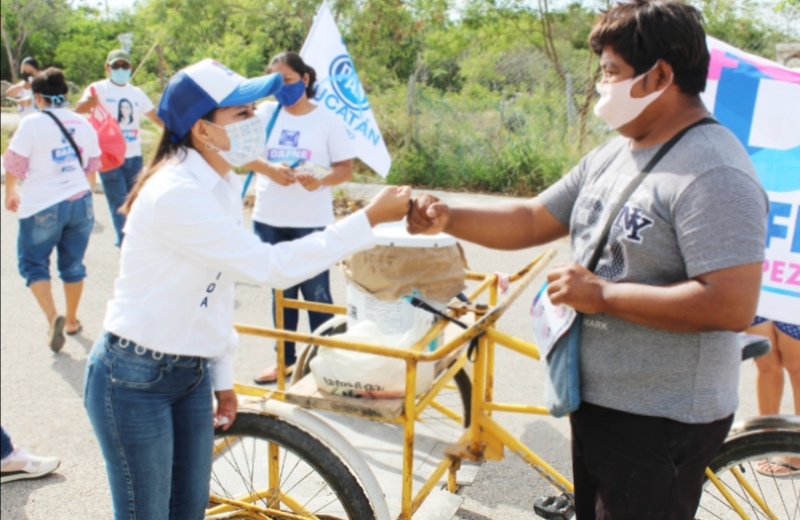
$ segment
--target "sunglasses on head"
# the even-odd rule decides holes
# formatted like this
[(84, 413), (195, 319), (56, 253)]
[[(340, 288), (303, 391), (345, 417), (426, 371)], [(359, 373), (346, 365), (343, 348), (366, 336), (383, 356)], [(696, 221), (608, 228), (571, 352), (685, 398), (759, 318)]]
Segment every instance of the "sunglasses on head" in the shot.
[(110, 65), (110, 68), (115, 70), (122, 69), (130, 69), (131, 67), (130, 63), (124, 62), (117, 62)]

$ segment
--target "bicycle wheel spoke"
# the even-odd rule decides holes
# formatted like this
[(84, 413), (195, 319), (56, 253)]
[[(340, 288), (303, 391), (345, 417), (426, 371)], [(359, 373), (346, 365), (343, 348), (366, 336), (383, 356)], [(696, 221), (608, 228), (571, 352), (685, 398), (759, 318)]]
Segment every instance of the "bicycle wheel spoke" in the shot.
[[(240, 506), (224, 505), (212, 508), (215, 514), (231, 512), (234, 518), (239, 510), (243, 516), (281, 518), (285, 515), (293, 518), (311, 516), (327, 520), (357, 520), (374, 517), (374, 511), (358, 480), (342, 459), (316, 437), (283, 420), (273, 416), (241, 413), (229, 431), (229, 436), (216, 445), (211, 484), (211, 494), (220, 497), (219, 501), (229, 499), (241, 502)], [(276, 467), (271, 467), (272, 446), (277, 447)], [(278, 482), (270, 481), (277, 474)]]
[(715, 483), (710, 481), (705, 484), (697, 517), (701, 520), (719, 519), (724, 520), (743, 518), (750, 520), (798, 520), (800, 516), (800, 480), (794, 476), (778, 476), (761, 472), (760, 463), (800, 456), (800, 433), (795, 431), (763, 430), (728, 441), (710, 466), (724, 492), (716, 487)]

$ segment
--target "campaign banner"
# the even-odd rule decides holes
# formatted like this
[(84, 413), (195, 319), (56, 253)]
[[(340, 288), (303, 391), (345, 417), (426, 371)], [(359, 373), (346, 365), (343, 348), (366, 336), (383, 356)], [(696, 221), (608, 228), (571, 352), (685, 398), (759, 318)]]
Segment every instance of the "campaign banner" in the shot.
[(327, 2), (323, 2), (300, 52), (303, 59), (307, 64), (314, 68), (317, 74), (317, 90), (314, 101), (321, 107), (332, 112), (344, 122), (349, 136), (354, 142), (357, 157), (384, 178), (388, 175), (391, 165), (391, 158), (388, 151), (349, 53), (341, 36)]
[(794, 71), (764, 58), (750, 54), (709, 36), (708, 43), (711, 56), (707, 88), (702, 97), (705, 104), (715, 117), (738, 137), (748, 151), (770, 200), (767, 229), (766, 256), (763, 268), (762, 289), (757, 315), (779, 321), (800, 325), (800, 71)]

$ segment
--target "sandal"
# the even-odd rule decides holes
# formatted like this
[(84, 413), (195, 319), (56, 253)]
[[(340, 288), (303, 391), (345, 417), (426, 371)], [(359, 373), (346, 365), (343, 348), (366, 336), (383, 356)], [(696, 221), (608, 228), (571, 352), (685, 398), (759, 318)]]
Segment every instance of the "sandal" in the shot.
[(64, 330), (65, 318), (59, 315), (55, 319), (49, 333), (50, 337), (49, 346), (53, 352), (59, 352), (63, 347), (66, 341)]
[(775, 459), (774, 461), (764, 460), (757, 464), (755, 468), (757, 472), (768, 477), (783, 478), (792, 477), (796, 475), (800, 475), (800, 467), (797, 467), (784, 460)]
[[(262, 385), (271, 384), (277, 382), (278, 376), (278, 366), (274, 366), (269, 368), (265, 369), (256, 377), (253, 380), (255, 384)], [(293, 371), (293, 364), (284, 368), (284, 376), (287, 378), (292, 375)]]
[(82, 323), (78, 320), (76, 320), (77, 326), (75, 330), (70, 331), (64, 330), (65, 334), (71, 336), (79, 334), (83, 330)]

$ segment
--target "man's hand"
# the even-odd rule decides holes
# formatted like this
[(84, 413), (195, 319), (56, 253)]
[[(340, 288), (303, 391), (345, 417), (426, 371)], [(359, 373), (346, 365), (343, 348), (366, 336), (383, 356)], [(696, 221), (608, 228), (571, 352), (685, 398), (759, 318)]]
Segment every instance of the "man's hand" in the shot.
[(91, 111), (98, 105), (100, 101), (97, 95), (90, 95), (84, 100), (79, 102), (76, 106), (75, 111), (78, 113), (87, 113)]
[(99, 102), (99, 98), (95, 95), (91, 95), (87, 98), (86, 102), (89, 109), (93, 109), (97, 106)]
[(548, 294), (553, 304), (565, 304), (585, 314), (594, 314), (602, 311), (603, 305), (603, 288), (608, 282), (592, 273), (584, 267), (574, 262), (566, 264), (557, 264), (547, 277), (548, 285)]
[(237, 396), (234, 390), (230, 389), (231, 390), (216, 391), (215, 394), (217, 401), (217, 407), (214, 416), (214, 428), (220, 427), (223, 431), (228, 430), (235, 420), (237, 411)]
[(440, 202), (438, 198), (428, 194), (423, 194), (418, 196), (412, 201), (407, 218), (407, 231), (412, 234), (436, 234), (442, 232), (445, 228), (449, 219), (449, 207), (444, 203)]

